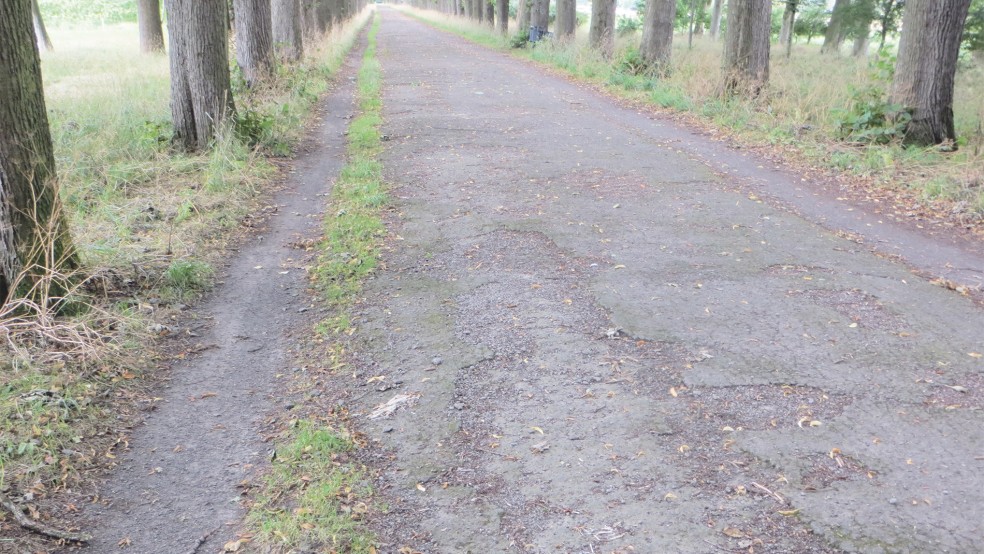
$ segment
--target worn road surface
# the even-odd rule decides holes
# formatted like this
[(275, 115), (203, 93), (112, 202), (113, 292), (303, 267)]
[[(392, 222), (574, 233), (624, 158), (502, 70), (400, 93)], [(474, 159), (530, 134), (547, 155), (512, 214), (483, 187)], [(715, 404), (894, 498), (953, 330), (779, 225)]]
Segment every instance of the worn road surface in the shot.
[[(984, 313), (972, 298), (929, 282), (914, 271), (979, 285), (984, 271), (979, 245), (940, 244), (838, 201), (792, 174), (648, 115), (636, 112), (528, 64), (438, 31), (393, 10), (384, 10), (379, 52), (384, 74), (384, 132), (390, 136), (384, 156), (394, 204), (383, 268), (370, 283), (356, 316), (359, 369), (340, 378), (338, 397), (390, 461), (379, 486), (391, 512), (374, 521), (388, 554), (406, 545), (427, 553), (560, 552), (710, 553), (758, 552), (974, 553), (984, 551)], [(388, 418), (369, 419), (370, 410), (399, 395), (400, 407)]]

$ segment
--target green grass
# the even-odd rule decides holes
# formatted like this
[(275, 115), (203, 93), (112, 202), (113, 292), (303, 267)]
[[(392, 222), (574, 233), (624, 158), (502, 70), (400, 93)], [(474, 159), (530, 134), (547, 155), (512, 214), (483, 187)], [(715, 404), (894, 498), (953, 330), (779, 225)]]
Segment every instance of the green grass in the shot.
[(309, 421), (297, 421), (290, 432), (291, 440), (276, 450), (276, 456), (271, 469), (263, 479), (260, 491), (248, 514), (247, 525), (256, 533), (255, 542), (286, 551), (305, 545), (335, 552), (370, 552), (375, 541), (362, 527), (360, 520), (369, 510), (373, 491), (366, 469), (350, 461), (348, 455), (356, 446), (344, 431)]
[[(277, 453), (271, 469), (257, 490), (247, 518), (248, 528), (255, 534), (253, 541), (258, 548), (276, 552), (290, 552), (299, 549), (335, 552), (376, 553), (375, 538), (361, 523), (362, 518), (374, 508), (369, 471), (350, 460), (350, 453), (358, 447), (348, 433), (341, 417), (331, 416), (318, 422), (309, 420), (294, 421)], [(320, 245), (321, 253), (314, 274), (324, 299), (337, 315), (316, 325), (315, 332), (328, 337), (351, 328), (347, 311), (361, 289), (363, 279), (377, 268), (380, 243), (385, 230), (380, 211), (388, 202), (378, 157), (382, 149), (379, 128), (381, 121), (381, 71), (376, 55), (376, 36), (380, 27), (378, 15), (371, 26), (357, 82), (360, 115), (351, 122), (348, 135), (348, 162), (334, 185)], [(343, 346), (327, 346), (328, 365), (333, 371), (345, 365), (342, 359)]]
[(381, 123), (380, 68), (376, 55), (377, 21), (370, 31), (369, 43), (362, 61), (357, 83), (357, 93), (361, 114), (351, 122), (348, 134), (348, 163), (342, 170), (332, 192), (331, 207), (324, 223), (324, 239), (321, 245), (322, 252), (315, 273), (322, 295), (338, 314), (331, 323), (321, 326), (338, 331), (346, 330), (348, 318), (343, 315), (345, 309), (361, 289), (363, 279), (377, 268), (380, 242), (385, 231), (381, 216), (381, 210), (388, 200), (382, 177), (382, 166), (378, 160), (381, 147), (379, 127)]
[[(854, 146), (838, 141), (839, 127), (838, 111), (848, 109), (856, 97), (854, 92), (879, 83), (868, 60), (820, 55), (819, 44), (795, 44), (791, 60), (774, 54), (768, 91), (759, 98), (720, 98), (720, 68), (723, 43), (704, 36), (694, 38), (694, 49), (687, 48), (685, 37), (675, 40), (671, 69), (663, 76), (634, 75), (630, 72), (640, 37), (638, 33), (618, 37), (611, 61), (587, 47), (587, 28), (578, 28), (576, 40), (566, 44), (542, 43), (531, 48), (509, 49), (508, 40), (480, 23), (435, 12), (400, 7), (414, 17), (488, 47), (511, 51), (514, 55), (548, 65), (628, 99), (645, 102), (677, 112), (691, 114), (740, 138), (744, 142), (759, 145), (782, 145), (809, 164), (850, 172), (869, 180), (871, 186), (891, 188), (917, 202), (938, 203), (941, 211), (955, 213), (958, 218), (980, 221), (984, 216), (984, 186), (984, 97), (979, 93), (984, 86), (984, 65), (963, 64), (957, 74), (954, 105), (954, 113), (960, 149), (955, 153), (942, 153), (934, 149), (903, 148), (897, 144), (877, 146)], [(934, 193), (941, 187), (948, 192), (944, 195)]]

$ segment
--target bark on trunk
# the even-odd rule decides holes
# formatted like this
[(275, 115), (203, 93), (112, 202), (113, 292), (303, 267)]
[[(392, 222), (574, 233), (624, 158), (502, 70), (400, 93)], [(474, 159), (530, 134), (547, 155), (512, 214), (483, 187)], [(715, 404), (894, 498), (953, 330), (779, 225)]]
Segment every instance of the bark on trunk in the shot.
[(545, 31), (549, 28), (549, 6), (550, 0), (534, 0), (531, 9), (531, 25), (539, 27)]
[(273, 39), (275, 52), (279, 59), (286, 62), (293, 62), (299, 60), (303, 53), (303, 38), (301, 22), (301, 12), (299, 0), (272, 0), (271, 12)]
[(771, 0), (732, 0), (729, 7), (724, 59), (724, 88), (727, 93), (757, 95), (768, 82), (769, 72), (771, 17)]
[(497, 14), (496, 12), (497, 25), (499, 32), (503, 35), (508, 35), (509, 5), (509, 0), (496, 0), (496, 6)]
[(48, 51), (53, 50), (53, 45), (46, 29), (37, 0), (31, 0), (31, 6), (32, 22), (38, 47), (40, 51)]
[(779, 44), (783, 45), (787, 44), (793, 29), (795, 12), (795, 2), (786, 1), (784, 8), (782, 22), (779, 37)]
[(0, 304), (17, 292), (13, 290), (19, 274), (26, 269), (27, 282), (21, 282), (26, 288), (47, 271), (53, 269), (69, 271), (78, 267), (78, 259), (69, 237), (67, 224), (61, 212), (55, 182), (55, 163), (44, 98), (39, 55), (32, 29), (32, 0), (3, 0), (0, 4), (0, 75), (4, 76), (0, 81)]
[(614, 50), (615, 18), (616, 14), (616, 0), (592, 0), (592, 9), (589, 33), (589, 42), (590, 46), (602, 52), (606, 57), (612, 54)]
[(576, 4), (575, 0), (556, 0), (557, 12), (556, 11), (555, 34), (557, 38), (564, 40), (570, 40), (574, 38), (576, 27)]
[(793, 40), (793, 34), (798, 0), (788, 0), (785, 5), (779, 42), (784, 47), (787, 58), (791, 57), (791, 53)]
[(904, 143), (914, 145), (929, 145), (951, 142), (955, 146), (954, 118), (952, 109), (954, 80), (961, 39), (971, 0), (909, 0), (904, 11), (898, 56), (891, 97), (891, 102), (912, 110), (912, 119), (906, 129)]
[(485, 21), (490, 27), (494, 28), (495, 18), (495, 7), (494, 3), (490, 0), (485, 0)]
[(852, 52), (852, 56), (857, 57), (866, 57), (867, 55), (870, 43), (870, 35), (865, 34), (855, 38), (853, 43)]
[(241, 70), (248, 86), (252, 87), (270, 78), (272, 71), (272, 31), (271, 0), (234, 0), (236, 15), (234, 24), (236, 37), (235, 46), (237, 63)]
[(160, 0), (138, 0), (137, 7), (138, 17), (140, 50), (144, 53), (159, 53), (164, 51), (164, 42), (160, 9)]
[(836, 0), (828, 26), (825, 35), (824, 43), (821, 49), (821, 53), (839, 53), (843, 41), (846, 36), (847, 26), (847, 13), (850, 6), (851, 0)]
[(532, 11), (531, 0), (518, 0), (519, 3), (517, 9), (517, 24), (519, 33), (528, 33), (531, 22)]
[(724, 0), (713, 0), (712, 9), (710, 31), (712, 38), (717, 39), (720, 34), (720, 25)]
[(214, 138), (218, 128), (229, 117), (236, 113), (230, 86), (227, 33), (224, 0), (164, 0), (168, 15), (170, 72), (171, 76), (171, 107), (176, 139), (188, 150), (206, 149)]
[(668, 69), (672, 52), (672, 43), (676, 9), (676, 0), (648, 0), (643, 25), (643, 32), (640, 47), (640, 55), (651, 69), (662, 72)]

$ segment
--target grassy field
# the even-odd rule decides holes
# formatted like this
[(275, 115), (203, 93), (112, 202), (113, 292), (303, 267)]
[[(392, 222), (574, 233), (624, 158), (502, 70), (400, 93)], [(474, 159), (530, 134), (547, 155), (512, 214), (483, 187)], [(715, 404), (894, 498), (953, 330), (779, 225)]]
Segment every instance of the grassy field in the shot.
[(920, 217), (952, 219), (956, 224), (980, 225), (984, 217), (984, 98), (984, 65), (963, 60), (957, 75), (954, 108), (959, 148), (958, 152), (941, 152), (936, 148), (903, 148), (897, 141), (871, 145), (842, 137), (841, 123), (852, 109), (866, 109), (857, 103), (871, 96), (883, 99), (889, 85), (891, 60), (881, 60), (873, 52), (868, 59), (821, 56), (818, 43), (796, 44), (789, 60), (774, 45), (769, 90), (757, 99), (720, 97), (720, 68), (723, 44), (703, 36), (695, 37), (693, 50), (688, 48), (686, 36), (676, 36), (671, 71), (662, 76), (636, 75), (634, 71), (639, 34), (618, 37), (611, 61), (588, 48), (586, 27), (578, 28), (575, 40), (570, 44), (542, 43), (533, 48), (511, 49), (510, 38), (493, 33), (486, 25), (436, 12), (406, 9), (412, 15), (486, 46), (513, 51), (516, 55), (547, 64), (634, 101), (642, 101), (692, 118), (751, 144), (780, 148), (783, 154), (820, 168), (846, 172), (865, 182), (873, 190), (885, 190), (885, 195), (904, 197), (904, 203), (915, 204)]
[[(135, 402), (151, 400), (147, 389), (162, 361), (156, 340), (169, 332), (169, 323), (208, 289), (228, 246), (238, 239), (279, 181), (278, 157), (287, 155), (305, 131), (305, 122), (368, 17), (369, 10), (315, 44), (307, 44), (306, 58), (294, 67), (281, 67), (274, 82), (252, 90), (234, 85), (238, 113), (249, 125), (223, 133), (209, 152), (189, 155), (172, 149), (167, 57), (139, 55), (135, 24), (49, 29), (56, 49), (42, 55), (43, 74), (61, 193), (73, 236), (83, 260), (85, 283), (76, 294), (89, 307), (73, 317), (57, 317), (50, 313), (0, 313), (0, 338), (9, 346), (0, 353), (0, 477), (0, 490), (42, 501), (53, 492), (77, 487), (91, 468), (110, 463), (126, 442), (124, 429)], [(0, 529), (12, 524), (0, 513)]]

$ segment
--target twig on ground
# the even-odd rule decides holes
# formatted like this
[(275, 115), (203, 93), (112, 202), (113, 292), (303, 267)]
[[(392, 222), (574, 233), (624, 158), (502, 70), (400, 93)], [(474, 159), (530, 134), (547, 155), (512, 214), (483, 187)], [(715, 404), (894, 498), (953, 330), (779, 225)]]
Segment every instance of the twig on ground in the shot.
[(189, 552), (189, 554), (197, 554), (199, 550), (207, 541), (211, 535), (217, 531), (222, 526), (218, 526), (205, 533), (199, 537), (196, 544)]
[(778, 494), (760, 484), (756, 482), (751, 482), (752, 485), (778, 500), (780, 503), (785, 504), (786, 502), (784, 498)]
[(91, 540), (91, 536), (83, 533), (73, 533), (53, 528), (31, 519), (8, 497), (2, 492), (0, 492), (0, 505), (12, 514), (14, 519), (21, 527), (42, 535), (67, 541), (79, 543), (85, 543)]

